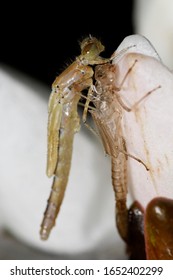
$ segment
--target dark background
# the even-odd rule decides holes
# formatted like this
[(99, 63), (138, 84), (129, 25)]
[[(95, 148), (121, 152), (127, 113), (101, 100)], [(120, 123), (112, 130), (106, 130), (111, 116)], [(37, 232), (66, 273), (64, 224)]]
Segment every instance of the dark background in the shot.
[(62, 0), (54, 2), (37, 2), (33, 3), (23, 2), (18, 5), (16, 1), (13, 5), (8, 3), (6, 8), (0, 10), (4, 17), (1, 26), (1, 61), (6, 64), (11, 66), (41, 81), (47, 85), (51, 85), (54, 79), (80, 52), (79, 41), (90, 34), (100, 39), (105, 46), (106, 50), (103, 56), (110, 56), (125, 37), (133, 33), (132, 16), (133, 0), (97, 2), (91, 1), (71, 2), (67, 3)]

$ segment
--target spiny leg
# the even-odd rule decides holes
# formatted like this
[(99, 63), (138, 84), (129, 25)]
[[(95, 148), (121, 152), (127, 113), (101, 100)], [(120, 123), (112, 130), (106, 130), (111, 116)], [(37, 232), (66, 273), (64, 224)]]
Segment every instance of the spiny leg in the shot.
[(156, 90), (161, 88), (161, 85), (158, 85), (158, 86), (154, 88), (148, 92), (141, 98), (136, 102), (135, 102), (131, 108), (129, 108), (130, 111), (129, 112), (133, 111), (141, 102), (151, 94), (156, 91)]
[(121, 85), (117, 88), (116, 89), (116, 95), (117, 101), (118, 101), (122, 108), (128, 112), (130, 112), (134, 110), (143, 100), (155, 91), (160, 88), (161, 88), (161, 85), (159, 85), (148, 92), (137, 101), (136, 101), (134, 105), (130, 107), (126, 105), (123, 101), (121, 96), (118, 93), (122, 88), (128, 76), (131, 72), (135, 65), (138, 61), (136, 58), (135, 60), (131, 67), (129, 68), (120, 84)]
[(158, 85), (158, 86), (154, 88), (145, 94), (137, 101), (130, 107), (128, 107), (122, 100), (122, 98), (117, 92), (116, 95), (117, 100), (122, 107), (122, 108), (128, 112), (130, 112), (134, 110), (142, 101), (150, 95), (157, 90), (161, 88), (161, 85)]
[[(87, 120), (88, 111), (91, 112), (97, 109), (95, 109), (95, 108), (89, 105), (93, 98), (93, 85), (92, 84), (89, 88), (87, 96), (85, 97), (86, 101), (84, 105), (84, 108), (82, 117), (82, 121), (87, 128), (97, 137), (99, 137), (99, 136), (96, 130), (93, 128), (86, 122)], [(92, 98), (90, 98), (91, 96)]]
[(85, 105), (84, 107), (82, 119), (83, 123), (86, 123), (87, 116), (90, 102), (92, 101), (92, 98), (89, 98), (93, 96), (93, 85), (91, 85), (88, 90), (88, 93), (86, 99)]
[(121, 89), (125, 81), (130, 73), (134, 67), (138, 60), (136, 58), (135, 60), (131, 67), (129, 68), (124, 77), (120, 84), (119, 89)]
[(149, 169), (145, 163), (140, 159), (136, 157), (135, 156), (128, 153), (123, 150), (119, 149), (119, 153), (120, 152), (127, 156), (128, 157), (130, 157), (142, 164), (143, 164), (147, 171), (149, 171)]

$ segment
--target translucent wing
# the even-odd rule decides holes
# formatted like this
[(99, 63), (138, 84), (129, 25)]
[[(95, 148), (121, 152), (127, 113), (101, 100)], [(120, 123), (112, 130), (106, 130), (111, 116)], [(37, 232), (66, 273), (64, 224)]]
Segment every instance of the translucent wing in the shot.
[(56, 93), (54, 93), (50, 98), (49, 103), (49, 107), (48, 126), (48, 140), (47, 159), (47, 172), (46, 172), (48, 177), (51, 177), (54, 173), (57, 163), (58, 159), (58, 155), (59, 137), (60, 129), (62, 114), (62, 104), (58, 102), (58, 97), (57, 99), (58, 94)]

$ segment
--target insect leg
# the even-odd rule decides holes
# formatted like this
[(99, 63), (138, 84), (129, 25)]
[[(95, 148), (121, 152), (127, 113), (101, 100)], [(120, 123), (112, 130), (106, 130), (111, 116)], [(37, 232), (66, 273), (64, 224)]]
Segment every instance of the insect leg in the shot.
[(89, 107), (89, 105), (91, 101), (90, 97), (93, 95), (93, 89), (92, 84), (89, 88), (85, 104), (82, 118), (84, 124), (85, 122), (86, 124), (87, 115)]
[(137, 59), (136, 59), (130, 68), (129, 68), (124, 77), (120, 84), (119, 89), (121, 89), (125, 81), (132, 70), (137, 62)]
[(135, 156), (128, 153), (123, 150), (119, 149), (119, 153), (120, 152), (127, 156), (127, 158), (130, 157), (142, 164), (143, 164), (147, 171), (149, 171), (149, 169), (145, 163), (140, 159), (136, 157)]
[(118, 93), (122, 88), (124, 83), (125, 83), (125, 81), (130, 73), (134, 67), (138, 60), (136, 58), (135, 60), (131, 67), (129, 68), (119, 86), (119, 87), (116, 88), (116, 96), (117, 100), (123, 109), (124, 109), (129, 112), (130, 112), (136, 108), (142, 101), (152, 93), (158, 89), (162, 87), (160, 85), (156, 87), (148, 92), (141, 98), (136, 102), (135, 103), (132, 107), (128, 107), (123, 101), (121, 97)]
[(151, 94), (156, 91), (156, 90), (161, 88), (161, 85), (158, 85), (158, 86), (154, 88), (148, 92), (141, 98), (136, 102), (135, 102), (131, 108), (129, 108), (129, 112), (133, 110), (146, 98)]

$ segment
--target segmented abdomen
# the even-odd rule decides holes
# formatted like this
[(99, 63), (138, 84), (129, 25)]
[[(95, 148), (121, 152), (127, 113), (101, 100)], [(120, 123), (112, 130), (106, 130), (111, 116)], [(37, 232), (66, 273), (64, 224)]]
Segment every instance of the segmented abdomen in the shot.
[(127, 191), (126, 180), (126, 158), (124, 154), (120, 152), (119, 152), (117, 156), (116, 157), (112, 156), (111, 162), (112, 160), (112, 183), (115, 194), (116, 201), (122, 201), (126, 202)]
[(115, 195), (116, 205), (116, 224), (120, 235), (125, 241), (128, 235), (128, 212), (126, 203), (127, 191), (127, 161), (126, 156), (122, 153), (120, 152), (117, 156), (116, 158), (112, 156), (112, 183)]

